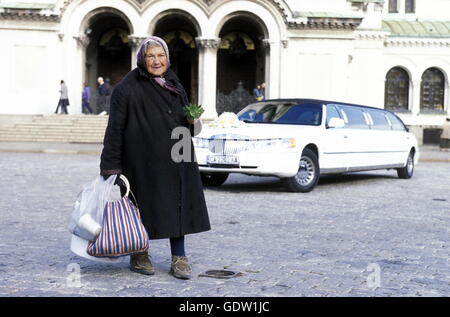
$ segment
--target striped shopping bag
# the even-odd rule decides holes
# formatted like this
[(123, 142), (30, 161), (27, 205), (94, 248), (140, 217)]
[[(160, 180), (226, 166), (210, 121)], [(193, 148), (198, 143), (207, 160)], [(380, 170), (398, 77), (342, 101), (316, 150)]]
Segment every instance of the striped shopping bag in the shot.
[(139, 210), (130, 200), (126, 194), (122, 199), (108, 202), (105, 207), (102, 228), (100, 234), (95, 241), (88, 244), (87, 251), (89, 255), (97, 257), (117, 257), (147, 251), (149, 246), (149, 238), (141, 220)]

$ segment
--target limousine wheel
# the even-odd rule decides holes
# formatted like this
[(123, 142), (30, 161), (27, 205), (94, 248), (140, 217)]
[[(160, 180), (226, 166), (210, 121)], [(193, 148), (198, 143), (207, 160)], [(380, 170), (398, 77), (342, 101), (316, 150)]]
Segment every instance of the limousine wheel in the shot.
[(219, 186), (223, 184), (226, 180), (228, 177), (229, 173), (202, 173), (201, 171), (201, 179), (204, 187), (205, 186), (211, 186), (211, 187), (215, 186)]
[(415, 152), (411, 151), (408, 157), (406, 165), (404, 168), (401, 168), (397, 169), (397, 173), (399, 178), (404, 179), (408, 179), (412, 177), (413, 176), (414, 168), (414, 153)]
[(302, 154), (300, 161), (299, 169), (296, 175), (290, 178), (283, 178), (282, 181), (283, 185), (289, 190), (295, 192), (309, 192), (314, 188), (317, 183), (319, 179), (320, 171), (317, 156), (313, 151), (309, 149), (305, 149)]

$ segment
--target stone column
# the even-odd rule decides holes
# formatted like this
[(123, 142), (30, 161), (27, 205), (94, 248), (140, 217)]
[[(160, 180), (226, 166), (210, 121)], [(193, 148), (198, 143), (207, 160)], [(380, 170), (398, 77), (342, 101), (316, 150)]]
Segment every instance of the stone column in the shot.
[(199, 104), (201, 104), (205, 110), (204, 114), (202, 115), (202, 119), (209, 120), (215, 119), (217, 117), (216, 104), (217, 80), (217, 53), (220, 43), (220, 38), (196, 38), (196, 43), (199, 50), (199, 88), (198, 96)]
[[(73, 96), (81, 96), (83, 84), (86, 80), (87, 71), (86, 70), (86, 49), (90, 42), (89, 36), (82, 34), (78, 36), (73, 36), (73, 38), (77, 43), (77, 51), (76, 53), (78, 57), (77, 59), (80, 63), (78, 67), (79, 71), (74, 72), (70, 79), (71, 83), (69, 89), (69, 98), (71, 106), (68, 108), (72, 114), (77, 113), (81, 113), (81, 103), (80, 98), (73, 99)], [(65, 81), (68, 82), (69, 78)]]
[(134, 69), (137, 65), (137, 61), (136, 56), (139, 48), (141, 44), (146, 38), (146, 37), (131, 35), (128, 36), (129, 42), (130, 47), (131, 45), (131, 69)]
[(211, 120), (217, 117), (216, 103), (217, 83), (217, 51), (220, 45), (220, 38), (212, 38), (208, 39), (204, 38), (196, 38), (195, 41), (199, 50), (199, 66), (198, 72), (199, 76), (198, 83), (198, 96), (199, 104), (201, 104), (205, 110), (202, 119)]
[(270, 70), (271, 68), (270, 57), (271, 47), (271, 43), (269, 39), (263, 39), (262, 42), (264, 48), (265, 54), (265, 78), (264, 82), (266, 83), (265, 94), (265, 99), (270, 99), (271, 97), (270, 89), (269, 89), (271, 74)]
[(262, 40), (265, 50), (266, 58), (265, 83), (266, 81), (265, 98), (268, 99), (279, 98), (280, 94), (281, 78), (281, 54), (282, 48), (288, 48), (288, 40), (283, 40), (280, 42), (273, 41), (270, 39), (264, 39)]

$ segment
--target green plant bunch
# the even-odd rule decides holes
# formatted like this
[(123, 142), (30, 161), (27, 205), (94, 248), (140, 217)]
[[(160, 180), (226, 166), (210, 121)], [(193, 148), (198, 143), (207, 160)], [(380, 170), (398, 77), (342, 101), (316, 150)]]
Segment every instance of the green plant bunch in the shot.
[(200, 118), (200, 117), (204, 111), (204, 110), (201, 105), (193, 104), (190, 103), (183, 107), (183, 109), (185, 113), (188, 120), (194, 120)]

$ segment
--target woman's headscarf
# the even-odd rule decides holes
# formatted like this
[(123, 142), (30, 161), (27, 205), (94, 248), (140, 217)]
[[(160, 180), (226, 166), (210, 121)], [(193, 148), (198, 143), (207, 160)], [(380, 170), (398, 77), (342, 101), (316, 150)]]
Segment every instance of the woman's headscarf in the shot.
[(166, 54), (167, 58), (167, 67), (169, 68), (171, 64), (170, 63), (170, 58), (168, 46), (166, 42), (161, 38), (156, 36), (150, 36), (143, 41), (137, 54), (137, 65), (142, 68), (146, 70), (146, 60), (145, 55), (148, 48), (156, 45), (161, 46), (164, 50)]
[[(137, 66), (146, 71), (147, 71), (146, 63), (146, 59), (145, 55), (149, 47), (160, 46), (164, 49), (167, 59), (167, 70), (171, 66), (169, 51), (167, 43), (161, 38), (156, 36), (150, 36), (143, 41), (137, 54)], [(163, 77), (157, 76), (153, 76), (152, 79), (162, 87), (170, 91), (174, 92), (178, 94), (181, 92), (172, 85), (168, 83)]]

